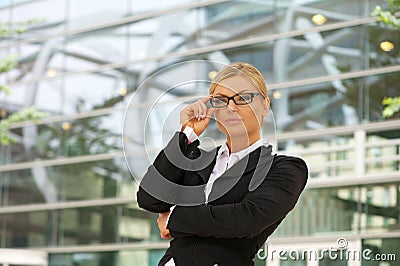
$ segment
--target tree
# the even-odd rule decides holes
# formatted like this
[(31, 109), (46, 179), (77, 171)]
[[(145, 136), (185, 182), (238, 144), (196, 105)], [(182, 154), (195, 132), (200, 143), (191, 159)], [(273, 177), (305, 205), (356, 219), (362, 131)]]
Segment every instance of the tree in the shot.
[(396, 17), (396, 13), (400, 11), (400, 0), (385, 0), (388, 4), (388, 8), (383, 9), (381, 6), (377, 5), (374, 9), (372, 13), (373, 16), (377, 16), (378, 17), (378, 21), (386, 25), (395, 29), (400, 29), (400, 19)]
[(386, 118), (386, 117), (390, 117), (392, 116), (400, 110), (400, 96), (398, 97), (385, 97), (382, 102), (382, 104), (386, 106), (383, 111), (382, 115)]
[[(49, 115), (47, 113), (38, 111), (36, 107), (32, 106), (20, 110), (10, 115), (6, 118), (0, 120), (0, 144), (6, 146), (12, 143), (18, 142), (16, 138), (12, 136), (11, 131), (11, 124), (24, 121), (32, 121), (34, 122)], [(44, 21), (43, 19), (35, 19), (26, 21), (13, 23), (14, 24), (8, 23), (9, 24), (0, 23), (0, 37), (4, 38), (14, 34), (20, 34), (27, 31), (32, 25), (40, 23)], [(15, 56), (8, 55), (8, 56), (0, 60), (0, 74), (6, 73), (12, 70), (18, 66), (18, 61)], [(0, 93), (10, 94), (11, 92), (10, 88), (5, 84), (0, 84)], [(5, 112), (2, 116), (6, 116)]]
[[(385, 0), (388, 4), (388, 8), (383, 9), (379, 5), (374, 8), (372, 15), (378, 17), (378, 21), (382, 23), (385, 26), (398, 30), (400, 29), (400, 19), (395, 15), (400, 15), (396, 12), (400, 12), (400, 0)], [(385, 118), (391, 117), (400, 110), (400, 97), (384, 97), (382, 103), (385, 107), (381, 115)]]

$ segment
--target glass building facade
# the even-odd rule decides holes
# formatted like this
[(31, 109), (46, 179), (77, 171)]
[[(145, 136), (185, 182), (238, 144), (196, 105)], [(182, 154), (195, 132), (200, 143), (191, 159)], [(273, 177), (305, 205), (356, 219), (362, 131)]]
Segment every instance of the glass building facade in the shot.
[[(33, 105), (50, 115), (34, 123), (24, 122), (13, 124), (11, 133), (19, 142), (0, 147), (0, 248), (15, 248), (39, 250), (48, 253), (48, 263), (53, 266), (80, 265), (97, 266), (156, 265), (169, 243), (160, 238), (155, 215), (138, 208), (136, 201), (137, 184), (132, 176), (143, 174), (152, 158), (162, 146), (159, 140), (161, 131), (172, 132), (180, 127), (174, 119), (165, 115), (185, 99), (207, 94), (207, 86), (185, 86), (172, 90), (181, 77), (207, 80), (218, 64), (242, 61), (255, 65), (266, 78), (276, 127), (275, 146), (278, 153), (301, 156), (307, 162), (310, 172), (308, 184), (297, 205), (267, 242), (269, 249), (304, 250), (338, 246), (340, 240), (346, 241), (346, 248), (360, 251), (371, 250), (370, 256), (387, 255), (386, 259), (362, 257), (354, 260), (336, 259), (325, 255), (317, 260), (283, 258), (271, 260), (260, 253), (255, 260), (256, 265), (400, 265), (400, 114), (387, 119), (382, 118), (382, 99), (386, 96), (400, 96), (400, 31), (381, 25), (370, 14), (376, 4), (387, 5), (384, 1), (360, 0), (262, 0), (227, 1), (223, 0), (140, 1), (134, 0), (96, 1), (92, 0), (38, 0), (24, 1), (0, 1), (0, 21), (3, 32), (0, 37), (0, 58), (15, 57), (19, 65), (0, 75), (0, 83), (10, 87), (10, 95), (0, 90), (0, 115), (2, 119), (23, 108)], [(153, 108), (147, 121), (142, 116), (125, 122), (125, 129), (135, 130), (138, 139), (121, 139), (126, 108), (134, 94), (141, 102), (132, 108)], [(133, 162), (129, 170), (124, 157), (123, 143), (133, 145)], [(192, 60), (204, 60), (200, 68), (184, 63)], [(154, 106), (154, 101), (161, 98), (160, 104)], [(164, 128), (156, 126), (165, 122)]]

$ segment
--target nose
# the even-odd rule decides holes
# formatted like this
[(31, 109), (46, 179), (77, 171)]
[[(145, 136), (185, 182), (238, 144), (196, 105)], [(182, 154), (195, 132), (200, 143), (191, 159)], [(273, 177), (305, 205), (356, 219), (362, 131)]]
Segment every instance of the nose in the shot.
[(237, 112), (237, 108), (238, 108), (236, 104), (234, 103), (233, 99), (230, 99), (228, 102), (227, 110), (228, 109), (231, 111)]

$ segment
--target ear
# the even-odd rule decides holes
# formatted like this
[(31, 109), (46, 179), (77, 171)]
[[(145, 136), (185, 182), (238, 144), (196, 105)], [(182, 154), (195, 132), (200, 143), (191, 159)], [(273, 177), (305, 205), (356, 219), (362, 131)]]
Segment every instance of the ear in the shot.
[(270, 105), (270, 100), (268, 96), (263, 102), (263, 117), (264, 117), (268, 114)]

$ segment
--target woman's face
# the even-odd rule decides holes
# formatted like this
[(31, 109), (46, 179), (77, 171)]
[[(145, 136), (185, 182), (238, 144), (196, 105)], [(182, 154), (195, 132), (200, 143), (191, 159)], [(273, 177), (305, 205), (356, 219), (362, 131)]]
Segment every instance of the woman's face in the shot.
[[(231, 100), (226, 108), (219, 108), (215, 110), (215, 116), (219, 129), (231, 140), (238, 137), (242, 139), (246, 137), (250, 145), (259, 138), (261, 125), (263, 118), (268, 112), (269, 105), (268, 101), (261, 96), (254, 96), (252, 103), (245, 105), (237, 105)], [(236, 94), (249, 93), (261, 93), (250, 81), (240, 75), (227, 78), (223, 80), (216, 86), (212, 95), (214, 96), (225, 96), (230, 97)]]

